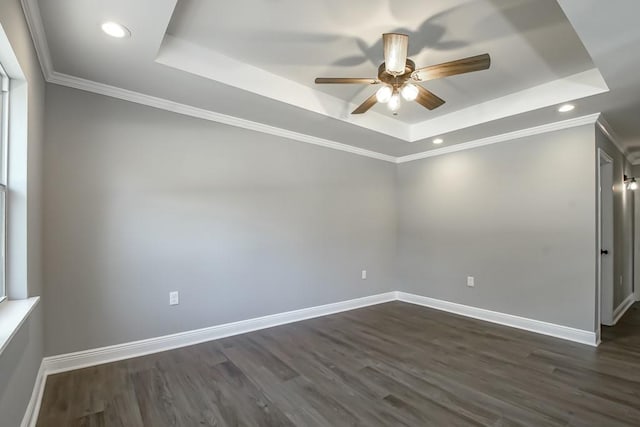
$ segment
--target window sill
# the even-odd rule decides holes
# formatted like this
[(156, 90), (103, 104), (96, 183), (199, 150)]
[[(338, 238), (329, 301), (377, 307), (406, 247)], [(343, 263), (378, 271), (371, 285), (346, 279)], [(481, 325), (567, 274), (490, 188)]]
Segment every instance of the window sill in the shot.
[(0, 303), (0, 356), (2, 354), (15, 334), (16, 334), (24, 322), (39, 302), (40, 297), (34, 297), (22, 300), (11, 300)]

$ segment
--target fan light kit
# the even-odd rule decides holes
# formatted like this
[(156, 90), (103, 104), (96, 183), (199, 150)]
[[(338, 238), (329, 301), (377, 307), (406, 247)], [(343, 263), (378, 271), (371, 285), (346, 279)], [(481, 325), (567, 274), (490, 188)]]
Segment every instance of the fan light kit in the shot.
[(383, 103), (387, 103), (390, 99), (393, 93), (393, 88), (390, 86), (385, 85), (380, 88), (376, 93), (376, 98), (378, 102)]
[(123, 38), (128, 37), (132, 34), (127, 28), (122, 25), (111, 21), (109, 21), (102, 24), (101, 28), (102, 28), (103, 32), (112, 37), (117, 38)]
[(414, 101), (417, 97), (419, 93), (419, 91), (416, 85), (410, 83), (406, 83), (400, 88), (400, 92), (403, 98), (407, 101)]
[(378, 78), (330, 78), (320, 77), (315, 79), (315, 84), (358, 84), (383, 85), (351, 113), (353, 114), (363, 114), (377, 103), (386, 103), (388, 108), (396, 115), (401, 106), (401, 98), (408, 102), (415, 101), (427, 109), (433, 110), (446, 102), (417, 83), (424, 82), (450, 76), (488, 69), (491, 62), (489, 54), (484, 54), (422, 68), (416, 70), (414, 61), (407, 58), (409, 35), (394, 33), (385, 33), (383, 37), (383, 46), (384, 62), (378, 67)]
[(389, 109), (390, 110), (395, 113), (399, 110), (401, 104), (400, 97), (400, 96), (397, 91), (394, 91), (389, 100), (387, 104)]

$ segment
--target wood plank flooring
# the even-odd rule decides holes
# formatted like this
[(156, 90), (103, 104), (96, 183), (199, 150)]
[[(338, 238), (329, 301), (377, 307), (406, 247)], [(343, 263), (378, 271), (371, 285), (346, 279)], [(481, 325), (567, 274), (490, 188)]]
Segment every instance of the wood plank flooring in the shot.
[(47, 382), (38, 423), (39, 427), (84, 426), (355, 426), (640, 426), (640, 303), (634, 305), (616, 327), (603, 330), (603, 344), (597, 349), (404, 303), (393, 302), (161, 353), (50, 376)]

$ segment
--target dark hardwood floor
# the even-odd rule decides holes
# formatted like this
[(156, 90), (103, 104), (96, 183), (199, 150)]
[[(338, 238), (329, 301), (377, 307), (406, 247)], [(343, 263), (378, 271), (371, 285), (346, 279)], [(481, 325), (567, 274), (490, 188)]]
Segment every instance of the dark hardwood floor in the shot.
[(291, 426), (459, 426), (476, 425), (507, 426), (515, 425), (640, 426), (640, 304), (634, 305), (616, 327), (603, 330), (603, 343), (598, 349), (399, 302), (394, 302), (296, 323), (157, 354), (50, 376), (47, 382), (38, 427), (85, 426)]

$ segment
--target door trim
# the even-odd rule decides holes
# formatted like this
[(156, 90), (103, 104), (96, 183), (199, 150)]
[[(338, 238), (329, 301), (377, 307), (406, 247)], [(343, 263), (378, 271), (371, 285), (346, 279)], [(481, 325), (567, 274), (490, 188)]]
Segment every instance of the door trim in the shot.
[(600, 344), (601, 338), (602, 304), (602, 257), (600, 251), (602, 247), (602, 223), (601, 219), (602, 213), (602, 206), (601, 183), (602, 179), (601, 172), (601, 159), (608, 163), (613, 163), (613, 157), (611, 156), (601, 148), (597, 148), (598, 155), (596, 161), (596, 171), (597, 177), (596, 190), (597, 200), (596, 223), (597, 232), (596, 247), (596, 296), (595, 321), (596, 341)]

